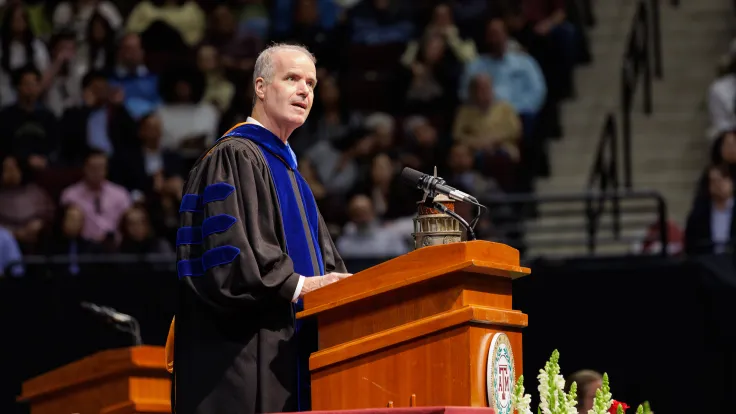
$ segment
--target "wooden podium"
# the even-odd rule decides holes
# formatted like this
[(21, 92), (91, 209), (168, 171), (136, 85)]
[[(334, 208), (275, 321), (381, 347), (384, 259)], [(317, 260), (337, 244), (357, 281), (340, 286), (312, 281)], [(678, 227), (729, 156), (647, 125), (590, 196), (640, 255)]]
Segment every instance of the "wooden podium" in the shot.
[(25, 382), (22, 387), (22, 394), (17, 400), (30, 403), (30, 414), (145, 414), (170, 413), (170, 380), (165, 366), (164, 347), (140, 346), (103, 351), (41, 375)]
[(505, 245), (483, 241), (473, 241), (422, 248), (359, 273), (349, 278), (305, 295), (304, 311), (297, 314), (299, 318), (316, 317), (319, 331), (319, 350), (310, 357), (312, 396), (312, 410), (336, 410), (385, 407), (434, 406), (488, 406), (486, 384), (488, 351), (493, 335), (501, 331), (507, 335), (514, 355), (514, 365), (517, 376), (522, 372), (522, 330), (527, 324), (527, 315), (512, 309), (512, 280), (530, 273), (529, 269), (520, 267), (518, 251)]

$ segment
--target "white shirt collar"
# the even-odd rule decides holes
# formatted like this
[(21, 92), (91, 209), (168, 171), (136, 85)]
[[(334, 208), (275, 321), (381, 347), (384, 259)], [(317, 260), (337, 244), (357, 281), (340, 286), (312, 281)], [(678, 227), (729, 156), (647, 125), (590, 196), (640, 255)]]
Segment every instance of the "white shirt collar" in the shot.
[(261, 127), (263, 127), (265, 128), (260, 122), (253, 118), (249, 116), (248, 118), (247, 116), (246, 122), (249, 123), (255, 124)]

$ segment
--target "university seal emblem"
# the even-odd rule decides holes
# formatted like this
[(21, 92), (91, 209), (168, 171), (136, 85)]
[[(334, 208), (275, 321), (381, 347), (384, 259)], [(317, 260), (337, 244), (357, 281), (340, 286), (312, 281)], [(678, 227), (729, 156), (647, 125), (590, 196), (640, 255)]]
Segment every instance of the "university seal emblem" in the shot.
[(489, 407), (493, 408), (497, 414), (512, 414), (511, 397), (514, 388), (515, 380), (514, 360), (513, 353), (509, 339), (505, 333), (496, 333), (493, 337), (488, 353), (487, 372), (487, 387), (488, 403)]

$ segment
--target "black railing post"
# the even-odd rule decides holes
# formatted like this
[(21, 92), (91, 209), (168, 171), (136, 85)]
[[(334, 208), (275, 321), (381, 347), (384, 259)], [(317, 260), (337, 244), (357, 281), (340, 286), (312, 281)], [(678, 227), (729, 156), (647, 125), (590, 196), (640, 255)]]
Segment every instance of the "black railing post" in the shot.
[(623, 168), (624, 182), (624, 186), (627, 190), (632, 188), (631, 143), (631, 131), (630, 118), (631, 114), (630, 97), (631, 91), (627, 80), (629, 69), (627, 60), (622, 67), (621, 86), (621, 95), (622, 135)]
[(651, 68), (650, 35), (649, 15), (647, 7), (643, 0), (640, 3), (641, 18), (640, 22), (642, 35), (640, 39), (636, 39), (641, 41), (638, 57), (643, 68), (644, 95), (643, 97), (644, 113), (648, 115), (652, 114), (652, 85)]
[[(609, 135), (611, 158), (609, 173), (612, 182), (611, 186), (612, 190), (618, 194), (619, 190), (618, 163), (618, 142), (616, 120), (615, 116), (611, 113), (609, 113), (606, 124), (607, 132)], [(617, 196), (612, 199), (612, 219), (613, 233), (615, 238), (620, 237), (621, 231), (621, 215), (620, 200)]]
[(660, 231), (661, 255), (664, 257), (668, 256), (668, 252), (667, 248), (668, 242), (667, 209), (666, 203), (663, 196), (658, 194), (657, 196), (658, 220)]
[(662, 79), (663, 73), (661, 37), (660, 5), (658, 0), (650, 0), (651, 16), (650, 15), (652, 42), (652, 50), (654, 57), (654, 73), (657, 79)]

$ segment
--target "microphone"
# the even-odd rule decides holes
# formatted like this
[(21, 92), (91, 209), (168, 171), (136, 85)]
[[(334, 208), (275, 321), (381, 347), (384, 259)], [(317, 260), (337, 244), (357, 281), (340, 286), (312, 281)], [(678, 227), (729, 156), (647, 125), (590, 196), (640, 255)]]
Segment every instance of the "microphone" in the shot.
[(440, 193), (456, 201), (472, 203), (477, 205), (477, 200), (472, 196), (445, 184), (445, 182), (442, 178), (429, 175), (405, 166), (401, 173), (402, 180), (406, 183), (429, 194)]
[(143, 344), (142, 338), (140, 332), (140, 327), (138, 321), (130, 315), (119, 312), (112, 308), (98, 305), (88, 302), (81, 302), (80, 305), (82, 308), (86, 309), (99, 316), (101, 316), (107, 321), (113, 322), (116, 329), (131, 334), (133, 338), (135, 345), (139, 346)]
[(80, 302), (81, 307), (91, 311), (91, 312), (110, 320), (114, 322), (124, 324), (129, 323), (133, 320), (132, 316), (119, 312), (112, 308), (101, 306), (88, 302)]

